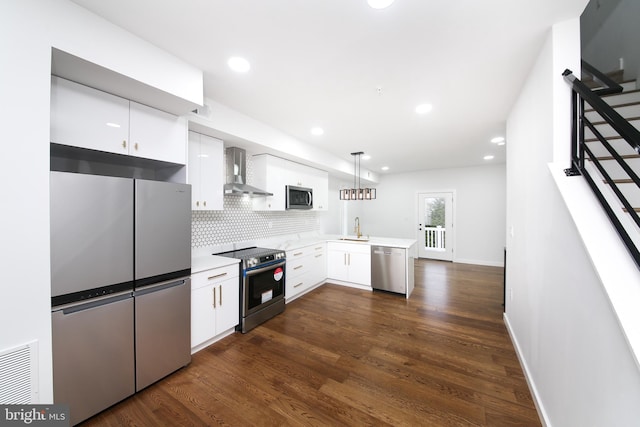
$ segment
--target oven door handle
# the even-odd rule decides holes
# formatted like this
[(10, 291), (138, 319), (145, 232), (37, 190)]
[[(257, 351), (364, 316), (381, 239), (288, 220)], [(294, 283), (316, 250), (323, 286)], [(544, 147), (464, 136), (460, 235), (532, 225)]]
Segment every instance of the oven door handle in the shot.
[(253, 270), (249, 270), (245, 271), (245, 276), (249, 276), (267, 271), (277, 267), (282, 267), (286, 264), (284, 260), (283, 261), (276, 263), (270, 264), (266, 266)]

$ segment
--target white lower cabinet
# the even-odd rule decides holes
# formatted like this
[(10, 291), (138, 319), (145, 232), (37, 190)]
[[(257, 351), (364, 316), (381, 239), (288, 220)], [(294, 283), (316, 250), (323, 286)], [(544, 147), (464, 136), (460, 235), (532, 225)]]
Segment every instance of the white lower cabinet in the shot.
[(287, 251), (286, 255), (287, 259), (286, 268), (286, 285), (285, 296), (287, 303), (307, 292), (326, 280), (327, 263), (326, 256), (326, 245), (324, 242), (293, 250)]
[(215, 337), (232, 329), (239, 323), (239, 271), (238, 264), (225, 267), (204, 271), (192, 275), (191, 312), (191, 349), (196, 351), (212, 342)]
[(369, 245), (356, 243), (348, 243), (328, 242), (327, 247), (328, 261), (327, 274), (328, 278), (345, 282), (353, 283), (358, 285), (371, 286), (371, 251)]

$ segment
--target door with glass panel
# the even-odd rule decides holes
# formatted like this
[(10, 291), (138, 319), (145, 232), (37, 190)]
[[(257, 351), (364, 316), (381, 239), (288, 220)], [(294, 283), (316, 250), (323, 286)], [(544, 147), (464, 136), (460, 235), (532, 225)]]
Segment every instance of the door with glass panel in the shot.
[(418, 193), (418, 256), (421, 258), (426, 258), (449, 261), (453, 261), (453, 247), (454, 243), (453, 226), (453, 192), (438, 192), (436, 193)]

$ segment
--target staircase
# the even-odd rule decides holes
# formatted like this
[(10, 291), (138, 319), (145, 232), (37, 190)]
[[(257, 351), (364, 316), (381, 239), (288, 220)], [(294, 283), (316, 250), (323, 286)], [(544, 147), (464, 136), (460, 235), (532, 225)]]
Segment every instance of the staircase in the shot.
[[(588, 127), (585, 127), (584, 140), (587, 145), (613, 182), (627, 200), (635, 212), (640, 213), (640, 186), (636, 185), (630, 175), (616, 160), (612, 154)], [(629, 143), (622, 138), (601, 116), (598, 112), (587, 105), (585, 107), (585, 118), (591, 122), (599, 133), (603, 136), (613, 149), (625, 162), (635, 174), (640, 175), (640, 156)], [(636, 246), (640, 249), (640, 226), (634, 222), (628, 210), (619, 199), (603, 175), (594, 164), (594, 160), (588, 157), (585, 166), (589, 171), (600, 190), (611, 206), (614, 207), (613, 211), (629, 234)], [(617, 94), (605, 95), (601, 98), (634, 127), (640, 131), (640, 93), (636, 81), (628, 81), (621, 84), (623, 91)]]
[(582, 61), (583, 72), (591, 74), (595, 81), (602, 82), (603, 87), (592, 89), (574, 76), (570, 70), (565, 70), (563, 76), (573, 89), (572, 163), (572, 167), (564, 171), (568, 175), (583, 175), (629, 251), (638, 268), (640, 267), (640, 94), (636, 81), (630, 81), (618, 84), (586, 62)]

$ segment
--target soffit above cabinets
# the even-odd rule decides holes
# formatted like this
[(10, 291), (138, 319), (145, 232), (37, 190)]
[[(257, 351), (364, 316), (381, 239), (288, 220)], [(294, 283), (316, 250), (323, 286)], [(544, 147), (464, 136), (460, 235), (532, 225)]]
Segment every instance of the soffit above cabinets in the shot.
[(109, 93), (176, 115), (184, 115), (199, 107), (199, 104), (154, 87), (61, 50), (52, 47), (51, 74)]

